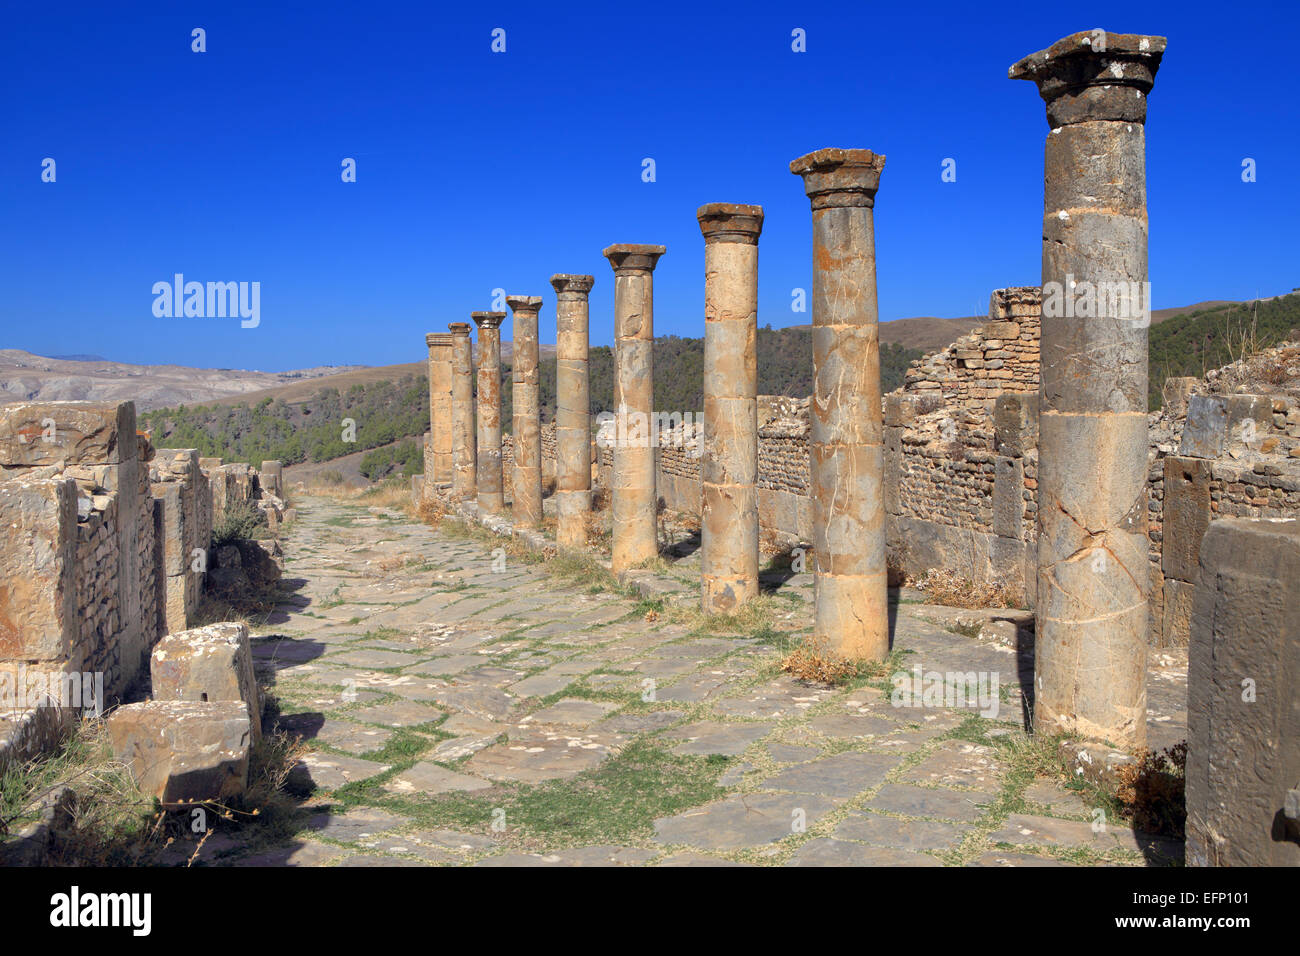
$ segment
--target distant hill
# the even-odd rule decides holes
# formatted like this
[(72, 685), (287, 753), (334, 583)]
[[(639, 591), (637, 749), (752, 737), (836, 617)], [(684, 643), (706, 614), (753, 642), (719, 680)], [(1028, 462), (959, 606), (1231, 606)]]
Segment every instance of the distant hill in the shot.
[(134, 400), (138, 411), (241, 394), (334, 374), (347, 367), (325, 367), (276, 373), (222, 369), (203, 369), (172, 365), (140, 365), (116, 362), (96, 357), (51, 358), (16, 349), (0, 349), (0, 401), (48, 401), (63, 400), (108, 401)]

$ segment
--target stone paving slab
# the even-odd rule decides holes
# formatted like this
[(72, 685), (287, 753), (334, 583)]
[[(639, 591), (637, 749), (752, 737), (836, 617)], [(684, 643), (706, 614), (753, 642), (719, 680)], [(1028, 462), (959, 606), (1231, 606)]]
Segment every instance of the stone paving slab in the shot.
[(483, 779), (452, 771), (429, 761), (421, 761), (386, 781), (382, 788), (391, 793), (401, 795), (438, 794), (450, 792), (464, 792), (490, 788), (491, 784)]
[(303, 756), (294, 770), (291, 778), (302, 783), (308, 783), (327, 791), (336, 789), (350, 782), (364, 780), (390, 769), (389, 765), (362, 759), (318, 752), (313, 752)]
[(944, 850), (954, 848), (970, 832), (969, 828), (961, 825), (925, 820), (905, 820), (880, 814), (853, 814), (838, 825), (833, 834), (834, 839), (855, 841), (876, 847), (890, 847), (915, 851), (928, 850)]
[(925, 788), (913, 785), (889, 783), (885, 785), (870, 801), (868, 806), (873, 809), (906, 816), (932, 818), (965, 822), (973, 822), (980, 819), (988, 810), (980, 804), (988, 804), (993, 799), (991, 795), (941, 788)]
[(716, 754), (735, 756), (744, 752), (749, 746), (769, 733), (775, 725), (769, 722), (751, 723), (725, 723), (717, 721), (703, 721), (675, 728), (665, 734), (665, 739), (683, 741), (674, 748), (675, 753), (703, 755)]
[(907, 866), (928, 867), (943, 866), (940, 860), (926, 854), (897, 849), (867, 846), (861, 844), (826, 838), (811, 840), (802, 846), (789, 861), (787, 866), (867, 866), (898, 867)]
[(810, 826), (835, 807), (834, 801), (822, 796), (786, 793), (756, 793), (735, 795), (680, 814), (655, 821), (655, 842), (663, 844), (683, 844), (706, 849), (734, 849), (772, 844), (792, 835), (799, 826)]
[(595, 767), (623, 746), (627, 739), (623, 736), (594, 731), (565, 732), (560, 728), (537, 727), (518, 732), (512, 731), (507, 742), (491, 746), (479, 751), (465, 763), (466, 769), (492, 780), (534, 783), (571, 776)]
[(897, 755), (889, 754), (847, 752), (788, 767), (764, 781), (762, 788), (768, 790), (787, 790), (801, 793), (826, 795), (838, 799), (847, 799), (880, 785), (890, 770), (897, 766), (901, 758)]
[(631, 866), (642, 865), (657, 855), (656, 851), (634, 847), (593, 846), (560, 851), (550, 854), (509, 854), (481, 859), (474, 865), (478, 867), (532, 867)]
[(1001, 788), (1000, 767), (993, 748), (955, 739), (941, 742), (938, 748), (917, 765), (904, 774), (900, 781), (929, 785), (951, 787), (962, 787), (992, 793)]

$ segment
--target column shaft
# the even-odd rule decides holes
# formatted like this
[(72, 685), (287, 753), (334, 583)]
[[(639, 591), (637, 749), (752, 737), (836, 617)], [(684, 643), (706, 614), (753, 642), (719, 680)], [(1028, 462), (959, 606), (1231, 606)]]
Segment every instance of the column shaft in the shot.
[(612, 569), (616, 574), (658, 557), (653, 390), (653, 269), (666, 247), (645, 245), (615, 245), (603, 250), (615, 272), (615, 428), (611, 496), (613, 519)]
[(557, 453), (556, 468), (557, 544), (562, 547), (581, 548), (587, 544), (586, 515), (591, 511), (591, 435), (588, 360), (589, 346), (589, 293), (594, 283), (593, 276), (557, 274), (550, 279), (557, 293), (556, 317), (557, 327)]
[(1145, 741), (1148, 565), (1147, 510), (1147, 313), (1147, 228), (1144, 158), (1145, 103), (1165, 45), (1164, 39), (1093, 32), (1073, 35), (1011, 67), (1010, 77), (1035, 81), (1046, 104), (1051, 131), (1046, 141), (1039, 442), (1038, 571), (1034, 729), (1138, 748)]
[(452, 334), (448, 333), (431, 333), (426, 336), (430, 402), (430, 430), (424, 453), (425, 480), (423, 487), (423, 497), (429, 499), (437, 496), (436, 485), (450, 483), (452, 476), (451, 389), (452, 372), (451, 365)]
[(514, 463), (512, 478), (512, 512), (514, 526), (520, 528), (539, 528), (542, 521), (542, 507), (538, 314), (542, 301), (540, 297), (509, 296), (506, 300), (514, 315), (512, 374), (512, 420)]
[(812, 495), (814, 503), (815, 601), (814, 638), (832, 653), (845, 658), (882, 660), (890, 647), (885, 540), (883, 419), (880, 377), (873, 205), (885, 157), (867, 150), (823, 149), (791, 162), (791, 171), (803, 177), (813, 216), (813, 312), (814, 394), (811, 409), (810, 455)]
[(474, 366), (469, 323), (450, 323), (449, 328), (453, 337), (452, 351), (452, 497), (458, 501), (466, 501), (475, 497), (477, 492), (477, 443), (474, 395)]
[(756, 489), (757, 467), (757, 372), (756, 363), (758, 239), (764, 217), (761, 207), (720, 203), (702, 206), (697, 215), (705, 240), (704, 423), (702, 477), (702, 538), (701, 543), (702, 609), (707, 613), (730, 613), (758, 595), (759, 529)]
[(479, 328), (479, 358), (477, 372), (477, 391), (478, 399), (477, 502), (480, 513), (497, 515), (504, 514), (503, 476), (501, 454), (501, 413), (500, 324), (506, 313), (476, 312), (471, 315)]

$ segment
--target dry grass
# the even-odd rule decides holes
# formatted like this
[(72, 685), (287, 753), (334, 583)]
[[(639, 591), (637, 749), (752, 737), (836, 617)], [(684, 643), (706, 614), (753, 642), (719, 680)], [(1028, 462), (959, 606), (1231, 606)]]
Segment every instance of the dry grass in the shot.
[[(248, 786), (244, 793), (227, 805), (203, 804), (168, 812), (136, 786), (128, 766), (114, 757), (104, 718), (83, 720), (57, 753), (43, 756), (17, 767), (10, 767), (0, 784), (0, 837), (14, 833), (38, 817), (42, 803), (67, 786), (76, 794), (69, 818), (61, 821), (50, 843), (50, 863), (59, 866), (123, 866), (156, 864), (165, 849), (181, 840), (188, 848), (196, 807), (225, 822), (220, 829), (228, 833), (238, 830), (252, 843), (274, 833), (278, 837), (292, 830), (287, 821), (297, 812), (297, 801), (285, 790), (291, 771), (306, 750), (300, 739), (281, 732), (266, 734), (250, 755)], [(189, 861), (192, 865), (207, 835), (195, 845)], [(208, 834), (215, 831), (209, 820)]]
[(915, 583), (916, 587), (924, 591), (932, 602), (939, 605), (968, 609), (1010, 608), (1019, 607), (1018, 596), (1011, 588), (1001, 581), (994, 580), (978, 583), (949, 569), (930, 568)]
[(829, 684), (839, 684), (847, 682), (858, 675), (858, 667), (852, 662), (833, 654), (827, 648), (806, 644), (796, 648), (780, 662), (780, 669), (801, 680)]
[(1184, 742), (1159, 752), (1143, 750), (1137, 754), (1137, 762), (1120, 768), (1115, 796), (1123, 818), (1130, 821), (1136, 830), (1179, 838), (1184, 837), (1185, 811), (1185, 777), (1187, 744)]

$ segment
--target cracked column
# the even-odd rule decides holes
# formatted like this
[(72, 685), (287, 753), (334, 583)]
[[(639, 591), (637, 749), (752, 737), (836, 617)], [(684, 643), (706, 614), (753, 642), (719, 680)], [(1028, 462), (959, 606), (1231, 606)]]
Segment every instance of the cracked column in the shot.
[(1148, 567), (1147, 508), (1147, 318), (1147, 227), (1144, 128), (1146, 101), (1167, 42), (1162, 37), (1112, 34), (1097, 30), (1074, 34), (1010, 67), (1009, 77), (1034, 81), (1047, 105), (1043, 234), (1038, 539), (1034, 729), (1133, 749), (1145, 742)]
[(424, 470), (423, 497), (427, 500), (437, 497), (436, 485), (449, 483), (452, 477), (451, 392), (451, 353), (453, 336), (449, 333), (428, 333), (426, 337), (430, 402), (430, 433), (424, 451)]
[(470, 315), (479, 328), (479, 356), (477, 372), (477, 397), (478, 435), (477, 462), (477, 503), (480, 515), (488, 514), (499, 515), (504, 513), (503, 478), (501, 457), (500, 324), (507, 314), (502, 312), (475, 312)]
[(451, 354), (452, 368), (451, 403), (452, 425), (452, 497), (458, 501), (468, 501), (477, 495), (477, 482), (476, 417), (474, 403), (474, 365), (469, 323), (457, 322), (448, 325), (452, 338)]
[(589, 349), (589, 293), (594, 284), (594, 277), (589, 275), (556, 274), (550, 280), (557, 294), (556, 316), (557, 328), (557, 435), (556, 468), (557, 544), (562, 547), (581, 548), (587, 545), (585, 515), (591, 511), (591, 438), (588, 359)]
[(758, 595), (759, 524), (756, 492), (757, 462), (757, 383), (756, 350), (758, 240), (764, 220), (761, 206), (718, 203), (702, 206), (696, 214), (705, 240), (705, 321), (704, 348), (701, 566), (702, 610), (707, 613), (729, 613)]
[(512, 408), (514, 465), (512, 475), (512, 507), (513, 523), (516, 528), (538, 529), (542, 521), (542, 505), (538, 315), (543, 300), (538, 296), (508, 296), (505, 301), (513, 313)]
[(883, 421), (880, 376), (873, 206), (885, 157), (867, 150), (826, 148), (792, 161), (790, 170), (803, 178), (813, 217), (812, 329), (814, 378), (810, 442), (811, 489), (814, 511), (815, 605), (814, 638), (835, 655), (849, 659), (882, 660), (889, 652), (884, 493)]
[(612, 569), (615, 575), (658, 556), (656, 503), (655, 452), (653, 445), (653, 270), (666, 247), (659, 245), (617, 244), (603, 250), (615, 273), (615, 368), (614, 401), (616, 410), (611, 487), (611, 502), (613, 522)]

